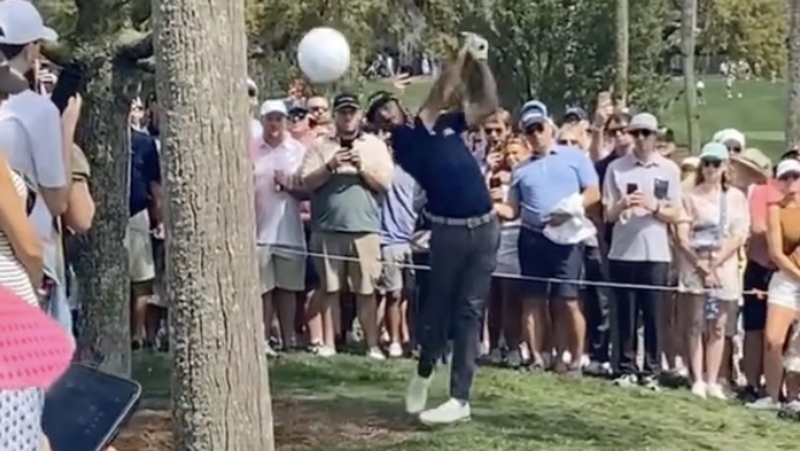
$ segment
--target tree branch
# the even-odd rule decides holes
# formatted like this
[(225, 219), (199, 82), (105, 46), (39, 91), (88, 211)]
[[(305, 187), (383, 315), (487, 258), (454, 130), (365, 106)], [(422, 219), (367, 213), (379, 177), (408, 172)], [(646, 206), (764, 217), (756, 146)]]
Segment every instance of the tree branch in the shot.
[(58, 43), (48, 43), (42, 47), (41, 52), (44, 57), (55, 65), (62, 67), (71, 62), (72, 58), (71, 51), (64, 44)]

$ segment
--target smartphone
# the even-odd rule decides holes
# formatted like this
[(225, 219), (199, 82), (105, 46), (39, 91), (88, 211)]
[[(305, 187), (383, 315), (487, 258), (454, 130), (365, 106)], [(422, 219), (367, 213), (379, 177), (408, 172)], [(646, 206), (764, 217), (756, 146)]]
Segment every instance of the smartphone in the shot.
[(120, 430), (134, 412), (141, 395), (141, 385), (134, 381), (104, 373), (96, 369), (80, 364), (72, 364), (66, 373), (46, 392), (42, 422), (43, 430), (50, 442), (52, 451), (101, 451), (111, 444)]
[(634, 183), (628, 183), (626, 187), (626, 194), (631, 194), (637, 191), (638, 189), (638, 185)]
[(63, 112), (67, 105), (70, 98), (83, 92), (86, 84), (86, 71), (84, 66), (78, 63), (70, 63), (63, 67), (59, 75), (50, 97), (52, 102), (56, 105), (60, 112)]

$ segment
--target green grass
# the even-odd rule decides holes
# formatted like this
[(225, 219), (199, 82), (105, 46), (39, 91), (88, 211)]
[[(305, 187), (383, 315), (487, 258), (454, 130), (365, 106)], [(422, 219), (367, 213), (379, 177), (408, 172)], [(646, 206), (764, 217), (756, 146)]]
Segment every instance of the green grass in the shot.
[[(716, 131), (726, 128), (736, 128), (745, 133), (748, 147), (758, 147), (775, 159), (784, 151), (784, 133), (786, 98), (787, 92), (785, 82), (772, 83), (758, 80), (737, 82), (735, 86), (737, 91), (742, 93), (742, 98), (727, 99), (725, 94), (724, 81), (719, 77), (704, 79), (705, 85), (704, 96), (707, 103), (699, 106), (700, 128), (703, 141), (709, 140)], [(670, 104), (660, 119), (675, 131), (678, 142), (684, 145), (687, 141), (687, 127), (685, 119), (683, 97)], [(410, 106), (419, 106), (430, 87), (430, 82), (421, 82), (408, 87), (403, 95)], [(682, 87), (682, 81), (676, 80), (671, 85), (668, 91), (668, 99), (674, 99)], [(367, 86), (367, 92), (387, 88), (386, 84), (374, 83)]]
[[(609, 382), (589, 379), (564, 381), (553, 375), (522, 374), (508, 370), (481, 369), (477, 376), (472, 422), (434, 430), (424, 428), (403, 412), (402, 395), (407, 379), (414, 367), (411, 361), (374, 362), (361, 357), (338, 356), (330, 360), (315, 358), (307, 354), (295, 354), (272, 361), (270, 369), (278, 449), (282, 451), (529, 451), (536, 450), (559, 451), (638, 451), (749, 450), (772, 451), (797, 449), (797, 426), (768, 414), (750, 412), (739, 406), (722, 402), (696, 400), (684, 391), (667, 391), (657, 394), (638, 389), (623, 390), (612, 386)], [(163, 397), (168, 393), (165, 360), (148, 358), (137, 362), (135, 373), (144, 382), (146, 396)], [(446, 374), (440, 373), (432, 390), (433, 402), (445, 400)]]

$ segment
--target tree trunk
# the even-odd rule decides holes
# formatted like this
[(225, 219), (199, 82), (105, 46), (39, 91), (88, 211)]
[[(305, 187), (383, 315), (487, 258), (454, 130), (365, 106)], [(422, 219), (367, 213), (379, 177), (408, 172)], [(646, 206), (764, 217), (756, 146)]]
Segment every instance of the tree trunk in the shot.
[(623, 106), (627, 105), (628, 87), (629, 59), (629, 0), (616, 0), (616, 12), (615, 17), (616, 21), (615, 50), (615, 66), (614, 95), (617, 106)]
[(172, 391), (173, 423), (177, 450), (269, 451), (274, 449), (270, 397), (257, 281), (252, 178), (247, 150), (248, 102), (246, 96), (247, 71), (244, 0), (152, 0), (156, 27), (156, 90), (166, 110), (166, 120), (162, 127), (162, 152), (166, 200), (166, 279), (174, 363)]
[(800, 0), (788, 0), (788, 30), (789, 34), (788, 45), (788, 95), (785, 136), (787, 148), (796, 145), (800, 140)]
[(123, 242), (128, 217), (129, 143), (127, 137), (127, 109), (130, 97), (127, 87), (133, 77), (108, 54), (87, 52), (86, 55), (76, 55), (79, 60), (86, 62), (90, 70), (90, 82), (84, 102), (83, 119), (77, 140), (87, 155), (92, 171), (92, 192), (97, 208), (93, 226), (74, 248), (74, 266), (80, 285), (82, 305), (80, 327), (79, 358), (84, 362), (98, 364), (101, 370), (123, 376), (130, 374), (131, 363), (129, 311), (129, 279), (127, 254)]
[(681, 48), (683, 65), (685, 111), (687, 123), (687, 128), (689, 145), (692, 153), (698, 153), (700, 149), (699, 117), (697, 111), (697, 101), (695, 77), (695, 37), (697, 6), (697, 0), (683, 0), (681, 14)]

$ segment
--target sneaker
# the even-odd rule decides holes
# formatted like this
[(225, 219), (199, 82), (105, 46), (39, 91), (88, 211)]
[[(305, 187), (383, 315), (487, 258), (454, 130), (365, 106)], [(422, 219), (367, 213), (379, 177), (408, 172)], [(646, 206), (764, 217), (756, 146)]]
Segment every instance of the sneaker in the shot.
[(784, 404), (778, 414), (779, 418), (797, 421), (800, 417), (800, 400), (794, 400)]
[(706, 399), (708, 394), (707, 388), (705, 382), (701, 381), (697, 381), (692, 384), (691, 389), (691, 393), (701, 398)]
[(746, 404), (754, 402), (761, 398), (761, 393), (759, 389), (750, 385), (747, 385), (739, 392), (737, 397)]
[(488, 364), (498, 366), (502, 364), (503, 360), (503, 356), (502, 352), (499, 348), (495, 348), (490, 351), (487, 356), (486, 361)]
[(268, 340), (266, 343), (265, 341), (265, 353), (267, 357), (277, 357), (278, 353), (274, 350)]
[(589, 364), (584, 367), (584, 373), (594, 376), (600, 376), (602, 377), (611, 375), (612, 371), (610, 363), (608, 362), (590, 361)]
[(415, 375), (409, 384), (405, 397), (405, 403), (406, 411), (410, 414), (418, 414), (424, 411), (427, 403), (428, 391), (433, 377), (423, 378), (417, 375)]
[(522, 358), (520, 349), (516, 349), (510, 351), (506, 357), (506, 364), (511, 368), (516, 369), (521, 367), (522, 363)]
[(524, 344), (520, 345), (520, 356), (523, 363), (528, 362), (530, 362), (531, 358), (531, 353), (528, 348), (527, 344)]
[(771, 411), (779, 411), (782, 407), (780, 402), (773, 400), (770, 396), (765, 396), (753, 402), (749, 403), (745, 405), (746, 407), (754, 410)]
[(387, 358), (386, 357), (380, 348), (374, 347), (369, 349), (368, 350), (366, 354), (368, 358), (375, 360), (384, 360)]
[(471, 415), (471, 409), (469, 403), (452, 398), (447, 401), (436, 408), (420, 413), (419, 418), (422, 423), (429, 426), (450, 424), (463, 421), (469, 420)]
[(653, 376), (647, 376), (642, 378), (640, 382), (642, 387), (646, 389), (651, 391), (658, 392), (662, 389), (658, 381), (657, 377)]
[(633, 387), (637, 385), (637, 379), (635, 375), (631, 374), (623, 374), (618, 378), (614, 380), (614, 385), (625, 388)]
[(389, 345), (388, 349), (388, 353), (389, 357), (394, 358), (398, 358), (403, 357), (404, 353), (403, 346), (399, 343), (394, 342)]
[(706, 388), (707, 393), (708, 397), (720, 400), (727, 400), (728, 398), (722, 385), (716, 383), (713, 384), (708, 384)]
[(336, 355), (337, 353), (335, 347), (322, 345), (318, 348), (317, 347), (316, 355), (322, 357), (331, 357)]

